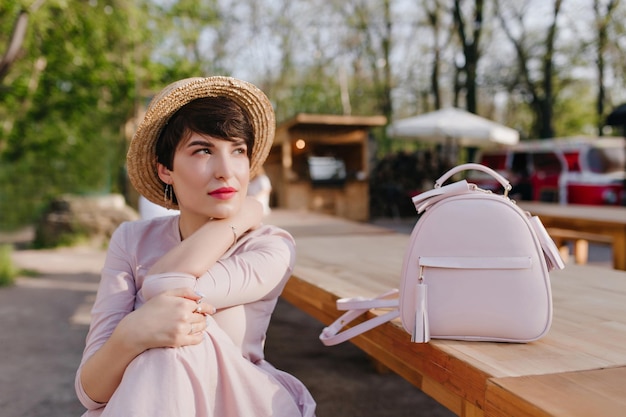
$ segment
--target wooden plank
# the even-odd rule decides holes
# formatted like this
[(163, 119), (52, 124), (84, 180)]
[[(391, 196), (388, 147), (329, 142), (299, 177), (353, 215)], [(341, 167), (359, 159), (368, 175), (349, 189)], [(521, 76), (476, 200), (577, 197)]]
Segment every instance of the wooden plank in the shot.
[(623, 417), (626, 411), (626, 367), (620, 367), (580, 372), (572, 372), (546, 375), (500, 378), (492, 379), (487, 386), (485, 416), (536, 417), (587, 417), (592, 416), (615, 417)]

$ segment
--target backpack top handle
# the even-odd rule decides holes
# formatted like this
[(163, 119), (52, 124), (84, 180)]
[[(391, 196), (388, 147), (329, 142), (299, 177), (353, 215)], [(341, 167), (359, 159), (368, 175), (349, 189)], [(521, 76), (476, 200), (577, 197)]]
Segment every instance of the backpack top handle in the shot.
[(455, 167), (451, 169), (441, 176), (434, 184), (434, 188), (440, 188), (445, 182), (447, 180), (454, 175), (460, 172), (468, 170), (477, 170), (485, 173), (491, 175), (495, 179), (503, 186), (504, 190), (504, 196), (506, 197), (508, 193), (512, 188), (510, 182), (496, 171), (486, 166), (480, 164), (474, 163), (467, 163)]

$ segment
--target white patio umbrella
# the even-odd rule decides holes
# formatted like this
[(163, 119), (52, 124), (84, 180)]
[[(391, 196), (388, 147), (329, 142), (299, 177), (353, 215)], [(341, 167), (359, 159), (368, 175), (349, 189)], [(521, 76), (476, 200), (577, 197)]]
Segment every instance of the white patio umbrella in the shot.
[(462, 147), (482, 147), (496, 144), (513, 145), (519, 142), (519, 133), (515, 130), (490, 120), (457, 108), (448, 108), (396, 121), (390, 124), (387, 129), (387, 134), (393, 138), (450, 144), (450, 142)]

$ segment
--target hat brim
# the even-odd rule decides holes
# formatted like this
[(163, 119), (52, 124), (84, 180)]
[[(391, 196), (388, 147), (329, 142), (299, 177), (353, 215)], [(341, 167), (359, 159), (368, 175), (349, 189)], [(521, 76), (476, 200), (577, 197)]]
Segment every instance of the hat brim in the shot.
[(230, 77), (215, 76), (211, 77), (197, 77), (180, 80), (169, 85), (153, 98), (149, 105), (145, 115), (132, 138), (127, 155), (127, 167), (129, 179), (137, 191), (151, 202), (170, 209), (178, 209), (177, 205), (164, 198), (164, 186), (157, 173), (156, 143), (163, 128), (172, 115), (186, 104), (198, 98), (211, 97), (227, 97), (239, 104), (249, 117), (254, 131), (254, 143), (250, 159), (250, 177), (254, 178), (260, 170), (270, 151), (275, 132), (275, 117), (273, 108), (267, 96), (253, 84)]

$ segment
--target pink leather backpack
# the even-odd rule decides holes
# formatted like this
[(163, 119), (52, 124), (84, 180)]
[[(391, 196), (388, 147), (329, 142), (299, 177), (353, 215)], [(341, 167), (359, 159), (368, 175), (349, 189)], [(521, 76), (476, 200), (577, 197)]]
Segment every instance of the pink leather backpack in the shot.
[[(418, 215), (404, 258), (399, 288), (373, 299), (339, 299), (336, 308), (348, 311), (322, 332), (320, 338), (325, 345), (340, 343), (383, 323), (399, 317), (404, 328), (416, 343), (428, 342), (431, 338), (525, 343), (539, 339), (549, 331), (552, 318), (552, 301), (549, 271), (554, 268), (565, 268), (559, 252), (538, 218), (519, 208), (507, 195), (511, 187), (504, 177), (487, 167), (477, 164), (464, 164), (452, 169), (436, 181), (434, 189), (420, 194), (413, 198)], [(469, 169), (478, 170), (493, 176), (503, 187), (506, 192), (502, 195), (483, 190), (465, 180), (442, 186), (453, 175)], [(343, 331), (343, 327), (355, 318), (372, 308), (390, 309), (386, 313)]]

